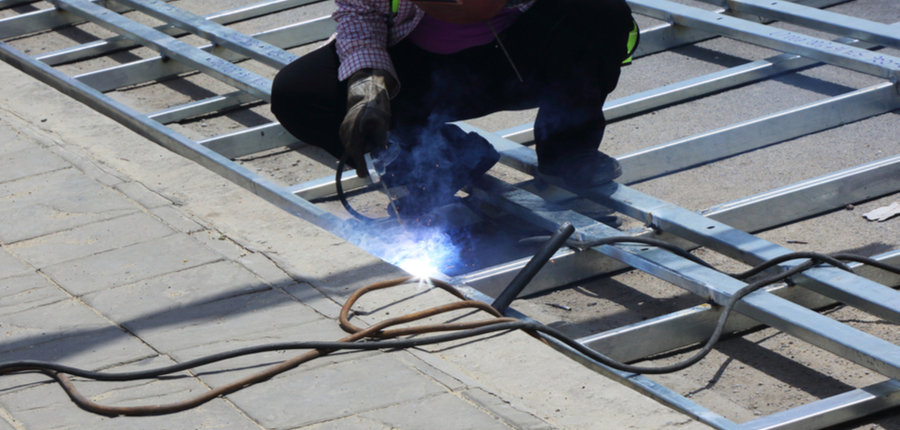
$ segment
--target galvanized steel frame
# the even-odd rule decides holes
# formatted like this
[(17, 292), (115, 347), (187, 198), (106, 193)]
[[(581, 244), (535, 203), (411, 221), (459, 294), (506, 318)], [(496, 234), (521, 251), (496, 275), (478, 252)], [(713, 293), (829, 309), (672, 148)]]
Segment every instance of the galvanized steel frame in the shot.
[[(327, 17), (247, 36), (223, 25), (304, 5), (316, 0), (269, 0), (250, 6), (200, 17), (157, 0), (54, 0), (55, 7), (0, 20), (0, 40), (89, 21), (122, 35), (30, 58), (0, 41), (0, 58), (163, 146), (198, 163), (301, 218), (349, 240), (343, 221), (308, 201), (335, 193), (331, 177), (282, 188), (234, 163), (230, 159), (298, 142), (279, 125), (270, 124), (195, 142), (163, 125), (194, 116), (270, 100), (272, 82), (233, 63), (250, 58), (277, 69), (298, 58), (284, 50), (326, 38), (335, 28)], [(614, 121), (824, 62), (887, 79), (886, 83), (618, 157), (625, 172), (620, 184), (637, 182), (899, 109), (900, 58), (868, 51), (878, 45), (900, 47), (900, 27), (871, 23), (816, 9), (844, 0), (808, 0), (791, 3), (754, 0), (702, 0), (726, 8), (713, 13), (662, 0), (629, 0), (634, 11), (669, 22), (643, 31), (638, 57), (722, 35), (787, 53), (606, 103), (607, 119)], [(635, 233), (662, 238), (687, 249), (703, 246), (752, 265), (790, 251), (749, 234), (900, 190), (900, 154), (884, 159), (694, 213), (617, 184), (580, 195), (645, 222), (654, 229)], [(894, 379), (900, 379), (900, 347), (841, 324), (810, 310), (843, 302), (890, 321), (900, 322), (900, 294), (888, 287), (900, 284), (900, 277), (863, 267), (857, 277), (828, 268), (815, 268), (793, 279), (798, 286), (777, 286), (748, 295), (736, 308), (741, 314), (730, 320), (729, 331), (741, 331), (761, 325), (772, 326)], [(719, 429), (776, 429), (821, 428), (900, 405), (900, 383), (889, 381), (737, 425), (645, 377), (608, 369), (557, 343), (556, 347), (580, 362)], [(650, 246), (600, 246), (582, 253), (563, 249), (525, 292), (534, 293), (631, 266), (722, 304), (744, 283)], [(706, 305), (580, 339), (582, 343), (626, 362), (701, 342), (720, 309)], [(554, 203), (575, 197), (566, 190), (527, 183), (516, 186), (486, 177), (470, 190), (475, 198), (551, 231), (565, 220), (574, 223), (582, 240), (623, 234)], [(144, 115), (102, 94), (120, 87), (175, 77), (196, 70), (235, 87), (238, 91)], [(531, 123), (490, 134), (462, 123), (462, 128), (483, 134), (502, 154), (502, 163), (529, 174), (537, 167), (534, 151), (520, 144), (533, 139)], [(139, 45), (155, 49), (161, 56), (74, 77), (64, 75), (51, 67)], [(478, 299), (489, 301), (525, 263), (525, 259), (448, 279)], [(782, 20), (844, 36), (833, 41), (776, 29), (759, 22), (770, 19)], [(167, 23), (155, 29), (143, 26), (117, 13), (135, 9)], [(176, 38), (191, 33), (210, 40), (211, 44), (194, 48)], [(363, 188), (367, 182), (346, 171), (342, 181), (346, 189)], [(28, 0), (0, 0), (0, 9), (32, 3)], [(876, 257), (894, 264), (900, 263), (900, 250)], [(809, 204), (785, 204), (799, 198)], [(790, 261), (777, 270), (788, 270)]]

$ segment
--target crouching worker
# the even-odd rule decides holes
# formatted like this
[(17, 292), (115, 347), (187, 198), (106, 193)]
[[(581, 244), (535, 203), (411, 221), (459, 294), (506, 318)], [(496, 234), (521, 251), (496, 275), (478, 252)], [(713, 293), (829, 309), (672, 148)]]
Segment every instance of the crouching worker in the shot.
[(616, 87), (623, 63), (627, 63), (637, 43), (638, 31), (625, 0), (336, 0), (337, 33), (328, 44), (285, 67), (275, 78), (272, 94), (272, 111), (284, 127), (299, 140), (320, 147), (338, 159), (347, 154), (347, 162), (362, 177), (367, 176), (364, 154), (371, 152), (386, 164), (384, 180), (388, 186), (406, 186), (409, 191), (398, 211), (416, 215), (452, 201), (455, 192), (485, 174), (499, 159), (499, 155), (484, 138), (447, 123), (474, 118), (504, 110), (539, 108), (534, 129), (539, 174), (547, 180), (575, 188), (593, 187), (613, 180), (622, 173), (616, 160), (598, 151), (606, 122), (601, 108), (607, 96)]

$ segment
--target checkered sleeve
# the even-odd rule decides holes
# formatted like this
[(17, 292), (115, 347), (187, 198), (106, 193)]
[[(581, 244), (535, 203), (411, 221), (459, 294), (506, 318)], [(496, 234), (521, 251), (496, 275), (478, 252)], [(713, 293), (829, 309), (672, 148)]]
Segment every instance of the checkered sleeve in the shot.
[(336, 49), (341, 63), (338, 72), (339, 81), (345, 80), (358, 70), (366, 68), (372, 68), (386, 70), (396, 77), (396, 73), (387, 50), (388, 25), (390, 0), (336, 0), (338, 8), (333, 17), (338, 23), (336, 31)]

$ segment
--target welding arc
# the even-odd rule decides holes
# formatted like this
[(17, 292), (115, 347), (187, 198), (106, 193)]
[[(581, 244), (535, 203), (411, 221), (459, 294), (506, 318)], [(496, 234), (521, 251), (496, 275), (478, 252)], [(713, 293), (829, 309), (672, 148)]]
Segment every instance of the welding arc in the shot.
[[(404, 348), (439, 343), (492, 333), (523, 330), (533, 335), (539, 333), (546, 339), (556, 341), (597, 362), (617, 370), (634, 373), (657, 374), (676, 372), (696, 363), (708, 354), (724, 332), (725, 323), (734, 307), (743, 297), (768, 285), (787, 280), (792, 276), (836, 257), (865, 263), (900, 275), (900, 267), (886, 264), (866, 257), (838, 253), (832, 257), (813, 253), (794, 253), (785, 255), (774, 261), (786, 261), (813, 255), (809, 260), (786, 271), (754, 282), (735, 292), (724, 307), (715, 330), (702, 349), (693, 356), (679, 363), (661, 367), (634, 366), (618, 362), (585, 346), (555, 329), (536, 322), (523, 321), (506, 317), (489, 305), (480, 301), (466, 300), (464, 295), (449, 284), (436, 280), (431, 280), (432, 285), (442, 289), (462, 300), (379, 322), (365, 329), (358, 328), (351, 324), (349, 315), (352, 307), (362, 296), (372, 291), (398, 286), (409, 281), (411, 277), (376, 283), (356, 291), (345, 303), (340, 312), (340, 326), (351, 335), (336, 342), (292, 342), (257, 346), (221, 353), (175, 365), (148, 371), (121, 373), (93, 372), (47, 362), (33, 361), (17, 361), (0, 365), (0, 375), (28, 371), (42, 372), (54, 378), (80, 408), (99, 414), (111, 416), (122, 415), (157, 415), (177, 412), (198, 406), (211, 400), (268, 379), (308, 361), (338, 350), (366, 350)], [(194, 398), (164, 405), (125, 407), (100, 405), (88, 399), (80, 393), (66, 374), (86, 378), (109, 381), (123, 381), (153, 378), (230, 358), (267, 351), (312, 348), (312, 350), (227, 385), (216, 388)], [(475, 309), (487, 312), (496, 318), (475, 321), (435, 324), (392, 329), (388, 328), (463, 309)], [(603, 238), (604, 243), (636, 243), (633, 237)], [(400, 336), (416, 335), (444, 331), (450, 333), (419, 338), (386, 340)], [(767, 262), (747, 272), (757, 273), (778, 262)], [(368, 338), (376, 341), (361, 341)]]

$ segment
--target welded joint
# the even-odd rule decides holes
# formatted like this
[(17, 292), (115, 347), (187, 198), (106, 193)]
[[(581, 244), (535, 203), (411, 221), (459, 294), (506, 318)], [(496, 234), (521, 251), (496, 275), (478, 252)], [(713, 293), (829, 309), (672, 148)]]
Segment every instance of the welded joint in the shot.
[(659, 224), (657, 219), (654, 216), (652, 212), (647, 212), (647, 219), (645, 223), (645, 227), (650, 229), (656, 234), (661, 234), (663, 231)]

